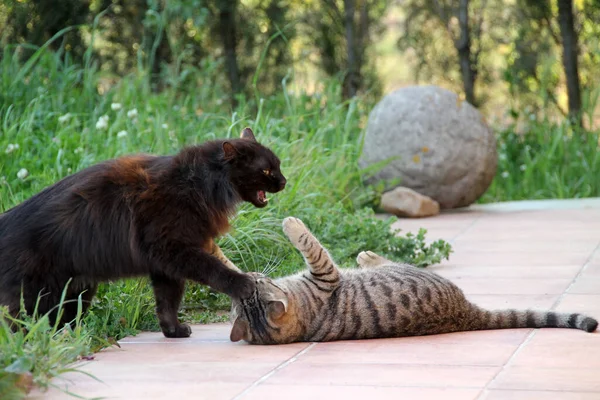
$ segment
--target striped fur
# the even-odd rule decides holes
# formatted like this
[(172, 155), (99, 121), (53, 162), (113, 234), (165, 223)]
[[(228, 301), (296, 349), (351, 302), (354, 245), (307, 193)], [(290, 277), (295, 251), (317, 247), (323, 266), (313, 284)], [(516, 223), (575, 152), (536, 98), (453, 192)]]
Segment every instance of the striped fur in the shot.
[(256, 283), (254, 295), (248, 300), (234, 300), (232, 311), (233, 328), (230, 337), (232, 341), (244, 340), (253, 344), (277, 344), (304, 341), (325, 341), (425, 335), (462, 331), (514, 328), (535, 328), (550, 327), (579, 329), (589, 332), (595, 331), (598, 323), (595, 319), (579, 314), (512, 310), (490, 311), (482, 309), (468, 301), (461, 290), (449, 280), (429, 271), (390, 261), (372, 252), (361, 252), (356, 260), (361, 268), (341, 270), (337, 267), (329, 254), (298, 218), (284, 219), (283, 229), (290, 240), (305, 258), (308, 270), (295, 275), (275, 280), (258, 273), (252, 273)]

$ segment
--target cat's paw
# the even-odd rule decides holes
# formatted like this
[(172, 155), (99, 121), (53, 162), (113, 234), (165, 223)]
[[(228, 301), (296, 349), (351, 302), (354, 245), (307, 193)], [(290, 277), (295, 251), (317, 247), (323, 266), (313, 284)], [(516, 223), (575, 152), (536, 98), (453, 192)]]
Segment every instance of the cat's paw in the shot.
[(374, 267), (388, 263), (390, 262), (383, 257), (371, 251), (364, 251), (359, 253), (356, 260), (359, 266), (364, 267)]
[(170, 338), (185, 338), (190, 337), (192, 331), (189, 325), (185, 324), (179, 324), (162, 330), (165, 337)]
[(284, 232), (289, 239), (294, 245), (298, 244), (303, 235), (310, 233), (306, 227), (303, 222), (299, 219), (294, 217), (288, 217), (284, 219), (282, 224)]
[(256, 289), (256, 285), (255, 278), (250, 274), (240, 274), (242, 278), (238, 280), (235, 285), (230, 296), (234, 298), (242, 300), (250, 298), (254, 293)]

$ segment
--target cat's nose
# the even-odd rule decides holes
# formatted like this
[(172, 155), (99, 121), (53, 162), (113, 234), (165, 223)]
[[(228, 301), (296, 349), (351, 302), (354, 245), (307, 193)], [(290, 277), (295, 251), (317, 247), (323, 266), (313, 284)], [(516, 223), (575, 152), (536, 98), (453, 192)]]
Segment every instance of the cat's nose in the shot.
[(281, 181), (279, 189), (280, 191), (284, 189), (286, 185), (287, 181), (283, 176)]

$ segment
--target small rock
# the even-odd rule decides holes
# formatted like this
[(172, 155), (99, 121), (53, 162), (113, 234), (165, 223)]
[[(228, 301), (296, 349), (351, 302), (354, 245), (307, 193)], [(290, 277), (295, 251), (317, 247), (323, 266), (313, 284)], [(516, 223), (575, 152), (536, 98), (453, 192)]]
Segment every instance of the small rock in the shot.
[(390, 191), (384, 193), (381, 199), (381, 206), (385, 211), (400, 217), (426, 217), (439, 214), (440, 208), (439, 203), (434, 200), (415, 191), (409, 188), (403, 187), (398, 187)]

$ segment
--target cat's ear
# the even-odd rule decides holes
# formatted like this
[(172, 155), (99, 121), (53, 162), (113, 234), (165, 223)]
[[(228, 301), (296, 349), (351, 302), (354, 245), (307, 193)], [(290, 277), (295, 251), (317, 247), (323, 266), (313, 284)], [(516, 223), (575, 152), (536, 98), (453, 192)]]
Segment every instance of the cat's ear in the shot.
[(287, 299), (282, 299), (280, 300), (270, 301), (268, 305), (268, 309), (269, 317), (273, 319), (278, 319), (282, 317), (287, 311)]
[(230, 335), (230, 340), (233, 342), (237, 342), (241, 340), (248, 340), (248, 326), (247, 322), (242, 320), (238, 317), (235, 321), (232, 328)]
[(229, 161), (233, 159), (238, 155), (238, 151), (237, 150), (232, 143), (226, 141), (226, 142), (223, 143), (224, 159), (227, 161)]
[(247, 127), (243, 129), (240, 135), (240, 138), (252, 141), (257, 142), (252, 130), (248, 127)]

